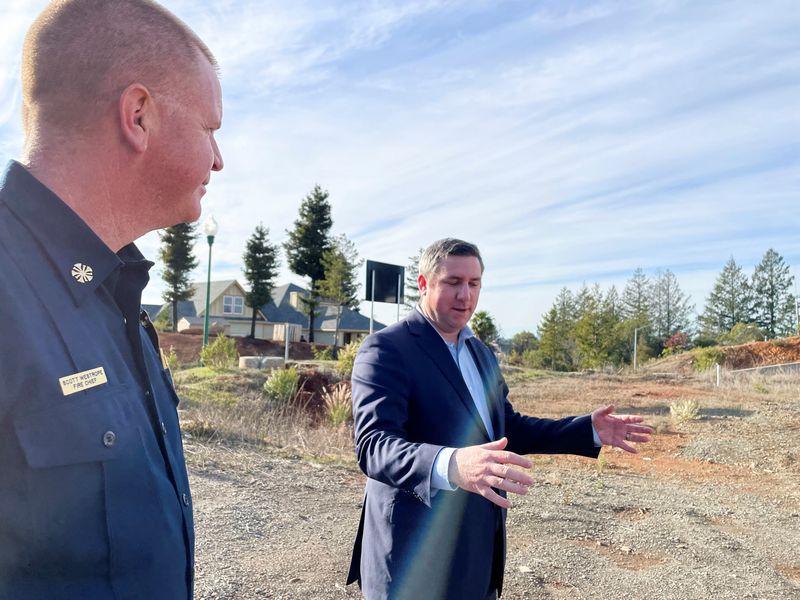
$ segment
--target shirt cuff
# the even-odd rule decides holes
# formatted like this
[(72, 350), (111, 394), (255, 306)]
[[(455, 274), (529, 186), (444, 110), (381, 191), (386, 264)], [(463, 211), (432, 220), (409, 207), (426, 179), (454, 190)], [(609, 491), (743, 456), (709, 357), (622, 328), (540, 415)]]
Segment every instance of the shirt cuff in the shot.
[(595, 447), (602, 447), (602, 443), (597, 433), (593, 424), (592, 425), (592, 431), (593, 439)]
[(448, 477), (448, 473), (450, 460), (455, 448), (443, 447), (437, 454), (433, 464), (431, 476), (431, 487), (437, 490), (455, 491), (458, 487), (451, 485)]

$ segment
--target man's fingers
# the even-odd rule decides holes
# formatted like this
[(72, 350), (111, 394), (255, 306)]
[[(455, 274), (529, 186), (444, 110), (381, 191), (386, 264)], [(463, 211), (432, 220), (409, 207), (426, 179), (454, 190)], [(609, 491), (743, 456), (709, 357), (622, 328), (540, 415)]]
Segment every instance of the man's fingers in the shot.
[(614, 412), (615, 408), (614, 404), (611, 404), (604, 407), (596, 409), (595, 414), (596, 416), (601, 417), (608, 415)]
[(503, 437), (498, 440), (492, 441), (484, 444), (479, 447), (492, 451), (496, 451), (503, 450), (506, 446), (508, 442), (507, 438)]
[(524, 457), (512, 452), (504, 451), (493, 451), (491, 457), (494, 462), (502, 464), (511, 464), (523, 467), (524, 468), (530, 468), (532, 464), (531, 461)]
[(503, 466), (498, 465), (493, 468), (493, 474), (503, 479), (509, 480), (528, 486), (534, 484), (534, 479), (529, 475), (520, 471)]
[(478, 493), (493, 503), (502, 508), (511, 508), (512, 504), (507, 498), (504, 498), (495, 492), (492, 488), (487, 486), (488, 487), (483, 487), (477, 489)]
[(652, 427), (644, 425), (640, 426), (641, 425), (633, 425), (628, 427), (629, 432), (651, 435), (654, 431)]

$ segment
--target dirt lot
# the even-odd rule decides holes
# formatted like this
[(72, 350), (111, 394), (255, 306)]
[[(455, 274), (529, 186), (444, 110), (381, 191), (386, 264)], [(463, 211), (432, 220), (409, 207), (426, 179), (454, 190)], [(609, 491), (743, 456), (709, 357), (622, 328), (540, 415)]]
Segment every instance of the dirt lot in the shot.
[[(550, 377), (515, 384), (510, 395), (517, 408), (542, 417), (584, 413), (604, 402), (613, 401), (620, 411), (645, 414), (660, 432), (635, 457), (605, 448), (598, 462), (575, 457), (538, 456), (532, 470), (536, 482), (528, 496), (518, 498), (509, 513), (509, 542), (504, 599), (584, 598), (729, 599), (753, 598), (782, 600), (800, 597), (800, 401), (796, 392), (800, 378), (729, 380), (719, 389), (699, 379), (675, 380), (595, 375)], [(197, 533), (197, 599), (328, 599), (361, 597), (356, 586), (343, 586), (359, 512), (364, 478), (352, 463), (316, 463), (292, 454), (292, 450), (242, 444), (186, 441), (194, 496)], [(702, 417), (677, 426), (669, 417), (670, 403), (689, 399), (698, 400)]]

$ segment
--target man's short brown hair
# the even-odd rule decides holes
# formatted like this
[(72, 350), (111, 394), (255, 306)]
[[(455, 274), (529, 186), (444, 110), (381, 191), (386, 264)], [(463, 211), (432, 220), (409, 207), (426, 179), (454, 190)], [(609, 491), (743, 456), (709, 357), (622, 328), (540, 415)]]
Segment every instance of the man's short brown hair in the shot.
[(444, 238), (434, 242), (425, 249), (420, 256), (418, 272), (426, 277), (430, 277), (438, 268), (442, 262), (449, 256), (472, 256), (477, 258), (480, 264), (482, 274), (483, 273), (484, 265), (480, 252), (477, 246), (471, 243), (455, 238)]
[(176, 75), (191, 69), (203, 56), (216, 68), (216, 61), (208, 48), (188, 26), (162, 6), (150, 0), (52, 0), (30, 27), (24, 42), (22, 62), (23, 121), (27, 134), (31, 121), (52, 126), (65, 131), (75, 131), (85, 127), (92, 117), (132, 83), (141, 83), (154, 93), (175, 87)]

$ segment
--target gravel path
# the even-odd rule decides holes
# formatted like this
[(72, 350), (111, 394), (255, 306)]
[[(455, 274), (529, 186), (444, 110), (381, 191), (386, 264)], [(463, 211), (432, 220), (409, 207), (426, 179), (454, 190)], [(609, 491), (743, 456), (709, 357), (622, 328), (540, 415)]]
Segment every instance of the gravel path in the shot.
[[(534, 469), (537, 480), (528, 497), (518, 498), (509, 515), (509, 546), (504, 599), (584, 598), (625, 599), (640, 597), (695, 600), (699, 598), (783, 600), (800, 597), (800, 516), (796, 501), (787, 501), (717, 483), (707, 484), (656, 478), (625, 471), (597, 470), (590, 461), (538, 457)], [(197, 599), (238, 599), (261, 598), (309, 600), (361, 597), (356, 586), (343, 586), (359, 512), (363, 481), (360, 473), (347, 466), (316, 465), (259, 447), (187, 444), (194, 497), (197, 533)]]
[[(508, 550), (503, 600), (573, 599), (738, 600), (800, 600), (800, 399), (794, 394), (800, 382), (753, 384), (752, 388), (717, 389), (694, 382), (666, 383), (597, 377), (552, 379), (521, 385), (513, 392), (522, 409), (531, 414), (580, 414), (608, 400), (663, 424), (673, 399), (696, 398), (701, 402), (702, 418), (676, 428), (666, 427), (636, 456), (605, 448), (598, 462), (572, 457), (534, 456), (535, 484), (527, 497), (516, 497), (508, 519)], [(194, 498), (197, 539), (197, 599), (235, 599), (330, 600), (361, 597), (357, 586), (344, 586), (363, 490), (364, 477), (354, 465), (316, 464), (264, 446), (205, 444), (192, 439), (185, 444)]]

